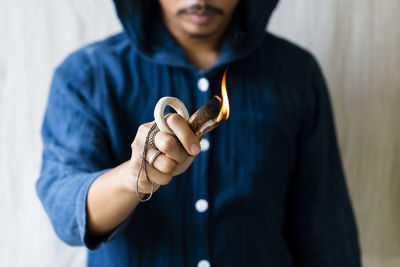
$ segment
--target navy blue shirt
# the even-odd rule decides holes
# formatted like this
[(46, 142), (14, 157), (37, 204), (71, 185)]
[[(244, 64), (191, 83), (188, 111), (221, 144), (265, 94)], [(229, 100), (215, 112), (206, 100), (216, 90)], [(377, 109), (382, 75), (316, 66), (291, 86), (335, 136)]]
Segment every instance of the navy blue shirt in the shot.
[[(215, 65), (203, 71), (192, 66), (159, 19), (157, 1), (126, 1), (114, 1), (125, 31), (103, 41), (86, 46), (70, 55), (55, 71), (42, 130), (44, 148), (41, 174), (37, 184), (37, 191), (58, 236), (69, 245), (84, 245), (89, 249), (88, 266), (175, 266), (223, 266), (361, 266), (357, 231), (340, 158), (328, 92), (318, 64), (308, 52), (264, 31), (265, 26), (277, 1), (241, 1), (223, 44), (220, 57)], [(92, 239), (86, 232), (86, 196), (91, 183), (100, 175), (130, 158), (132, 141), (140, 124), (153, 120), (153, 110), (158, 99), (164, 96), (173, 96), (182, 100), (191, 114), (204, 104), (214, 95), (219, 94), (222, 75), (228, 65), (227, 86), (231, 113), (229, 119), (204, 138), (203, 149), (189, 169), (158, 190), (149, 202), (139, 204), (132, 214), (109, 236), (101, 240)]]

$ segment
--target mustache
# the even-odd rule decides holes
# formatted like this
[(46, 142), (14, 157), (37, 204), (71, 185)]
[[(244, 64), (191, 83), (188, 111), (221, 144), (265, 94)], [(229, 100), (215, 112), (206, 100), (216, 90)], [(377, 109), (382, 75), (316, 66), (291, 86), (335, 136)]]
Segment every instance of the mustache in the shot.
[(198, 3), (190, 6), (189, 7), (178, 10), (178, 15), (189, 14), (216, 14), (223, 15), (224, 13), (225, 12), (221, 9), (209, 4), (203, 3), (202, 4)]

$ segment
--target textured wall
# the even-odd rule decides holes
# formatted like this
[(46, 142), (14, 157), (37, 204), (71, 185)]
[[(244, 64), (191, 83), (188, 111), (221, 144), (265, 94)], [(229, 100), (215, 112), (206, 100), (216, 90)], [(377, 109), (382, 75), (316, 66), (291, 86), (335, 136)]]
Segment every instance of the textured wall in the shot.
[[(282, 0), (270, 26), (272, 31), (300, 44), (314, 52), (324, 69), (331, 91), (335, 112), (341, 150), (360, 230), (365, 267), (400, 266), (400, 121), (398, 117), (400, 112), (400, 16), (400, 0), (324, 0), (300, 0), (294, 1)], [(89, 42), (100, 39), (120, 29), (110, 0), (54, 0), (0, 0), (0, 227), (0, 266), (84, 266), (85, 249), (67, 247), (56, 237), (34, 191), (34, 183), (39, 173), (41, 152), (40, 127), (53, 69), (68, 53)]]
[(86, 251), (82, 248), (72, 248), (65, 245), (55, 236), (48, 219), (35, 193), (34, 185), (39, 173), (41, 158), (41, 150), (40, 129), (52, 74), (54, 69), (68, 53), (87, 43), (105, 36), (121, 28), (114, 14), (111, 0), (16, 0), (0, 0), (0, 267), (7, 267), (51, 267), (84, 266)]

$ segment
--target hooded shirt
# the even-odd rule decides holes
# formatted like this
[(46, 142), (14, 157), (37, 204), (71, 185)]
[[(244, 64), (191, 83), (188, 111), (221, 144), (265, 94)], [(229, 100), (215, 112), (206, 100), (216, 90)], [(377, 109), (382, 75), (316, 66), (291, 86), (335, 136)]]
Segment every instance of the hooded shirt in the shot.
[[(88, 266), (341, 266), (360, 266), (360, 255), (357, 230), (341, 163), (328, 91), (318, 64), (310, 53), (265, 31), (265, 27), (278, 0), (241, 0), (223, 42), (219, 58), (213, 66), (205, 70), (200, 70), (191, 65), (184, 52), (168, 32), (160, 17), (160, 8), (157, 0), (114, 0), (115, 6), (124, 31), (99, 42), (88, 45), (71, 54), (55, 71), (42, 128), (43, 156), (41, 173), (36, 185), (38, 194), (57, 234), (65, 243), (72, 245), (85, 245), (88, 249)], [(153, 120), (153, 110), (156, 103), (162, 96), (174, 96), (183, 101), (191, 114), (204, 104), (214, 95), (219, 95), (222, 75), (227, 66), (227, 86), (231, 113), (229, 118), (202, 140), (202, 150), (189, 169), (158, 190), (148, 202), (139, 204), (129, 217), (108, 236), (102, 239), (94, 239), (87, 234), (86, 197), (91, 183), (103, 173), (129, 159), (131, 154), (131, 145), (140, 124)]]

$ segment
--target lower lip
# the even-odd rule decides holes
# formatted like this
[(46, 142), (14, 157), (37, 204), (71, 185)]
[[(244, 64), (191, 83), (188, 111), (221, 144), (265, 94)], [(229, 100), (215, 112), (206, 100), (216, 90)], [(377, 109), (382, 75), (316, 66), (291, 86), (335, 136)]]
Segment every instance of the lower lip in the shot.
[(201, 14), (203, 15), (195, 14), (188, 14), (188, 16), (192, 22), (193, 22), (200, 25), (209, 23), (213, 18), (215, 16), (212, 14)]

